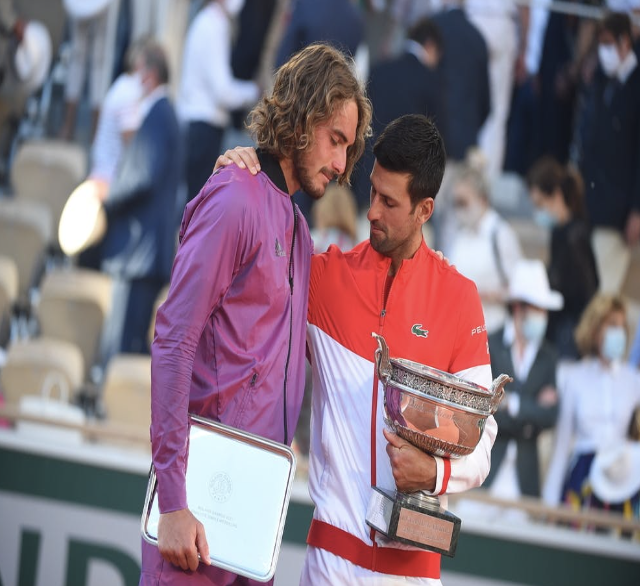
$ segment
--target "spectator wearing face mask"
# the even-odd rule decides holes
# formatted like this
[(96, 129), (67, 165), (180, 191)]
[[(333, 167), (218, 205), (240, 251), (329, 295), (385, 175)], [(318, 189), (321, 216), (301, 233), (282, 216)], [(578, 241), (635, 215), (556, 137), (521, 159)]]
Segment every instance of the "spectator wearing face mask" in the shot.
[(511, 226), (491, 207), (488, 186), (480, 161), (474, 161), (472, 157), (456, 174), (452, 189), (455, 226), (449, 246), (445, 248), (445, 254), (461, 273), (475, 282), (481, 297), (487, 330), (489, 335), (503, 327), (507, 314), (506, 301), (509, 283), (509, 271), (522, 256), (522, 251), (517, 235)]
[(576, 360), (579, 356), (573, 333), (586, 306), (598, 289), (598, 278), (595, 260), (590, 240), (590, 229), (586, 221), (583, 199), (584, 189), (579, 172), (574, 168), (561, 166), (554, 158), (546, 157), (537, 162), (531, 169), (528, 175), (529, 194), (535, 207), (534, 220), (542, 227), (551, 231), (551, 240), (548, 271), (550, 286), (563, 295), (564, 305), (561, 310), (550, 312), (547, 337), (556, 347), (560, 358)]
[(585, 182), (588, 218), (593, 228), (592, 238), (602, 292), (619, 293), (625, 280), (630, 260), (630, 249), (640, 242), (640, 70), (637, 57), (633, 49), (630, 17), (623, 13), (609, 13), (601, 24), (598, 40), (598, 54), (599, 66), (583, 100), (584, 106), (578, 118), (575, 153)]
[(498, 434), (492, 452), (491, 470), (485, 484), (495, 496), (515, 500), (522, 495), (540, 496), (539, 462), (537, 440), (542, 431), (553, 427), (557, 419), (558, 401), (555, 376), (557, 363), (556, 351), (545, 338), (548, 311), (561, 308), (563, 301), (561, 294), (550, 289), (544, 264), (539, 260), (522, 259), (516, 263), (511, 276), (508, 299), (510, 315), (503, 329), (489, 337), (492, 372), (509, 372), (515, 380), (506, 387), (506, 396), (495, 416), (498, 426)]
[(543, 492), (543, 499), (551, 505), (567, 502), (576, 510), (584, 508), (604, 508), (605, 504), (592, 493), (589, 476), (594, 458), (599, 450), (606, 450), (625, 441), (634, 410), (640, 405), (640, 373), (623, 360), (626, 352), (628, 332), (626, 306), (621, 297), (599, 294), (588, 305), (576, 330), (576, 341), (583, 358), (575, 364), (563, 364), (558, 371), (558, 386), (561, 398), (554, 450)]

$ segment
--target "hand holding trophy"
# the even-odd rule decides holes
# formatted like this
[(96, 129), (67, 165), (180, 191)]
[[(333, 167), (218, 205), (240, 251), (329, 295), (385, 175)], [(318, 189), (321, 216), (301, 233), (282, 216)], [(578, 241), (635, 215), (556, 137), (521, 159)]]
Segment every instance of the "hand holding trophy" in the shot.
[[(458, 458), (472, 453), (482, 436), (487, 418), (496, 411), (504, 395), (504, 386), (513, 379), (504, 373), (493, 381), (490, 390), (440, 370), (401, 358), (390, 358), (387, 344), (383, 337), (373, 333), (378, 343), (375, 359), (379, 379), (384, 387), (385, 423), (400, 437), (422, 450), (433, 455), (448, 458)], [(441, 507), (438, 497), (421, 492), (407, 493), (374, 487), (375, 494), (367, 513), (367, 524), (391, 539), (452, 557), (455, 553), (461, 522), (459, 518)]]

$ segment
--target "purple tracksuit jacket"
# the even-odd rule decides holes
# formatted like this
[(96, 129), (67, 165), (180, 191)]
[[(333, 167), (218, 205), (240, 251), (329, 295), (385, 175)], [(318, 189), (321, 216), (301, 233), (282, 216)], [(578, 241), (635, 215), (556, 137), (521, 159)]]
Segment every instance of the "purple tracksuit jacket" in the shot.
[[(188, 507), (185, 491), (185, 468), (188, 432), (188, 413), (194, 413), (279, 442), (291, 443), (300, 411), (304, 388), (305, 341), (310, 263), (313, 248), (306, 221), (289, 196), (279, 162), (260, 152), (262, 172), (255, 176), (232, 165), (212, 175), (197, 197), (186, 206), (167, 300), (158, 310), (152, 353), (152, 409), (151, 436), (153, 461), (158, 479), (159, 508), (162, 514)], [(185, 572), (162, 559), (156, 547), (143, 543), (141, 585), (252, 584), (249, 580), (201, 563), (196, 572)]]

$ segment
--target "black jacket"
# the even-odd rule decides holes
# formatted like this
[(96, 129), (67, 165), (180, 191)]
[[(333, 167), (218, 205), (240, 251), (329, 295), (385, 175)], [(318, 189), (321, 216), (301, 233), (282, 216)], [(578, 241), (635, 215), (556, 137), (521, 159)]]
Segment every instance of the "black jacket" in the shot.
[(591, 244), (589, 227), (583, 220), (573, 219), (566, 224), (554, 227), (551, 236), (550, 263), (548, 272), (550, 287), (563, 295), (564, 305), (560, 311), (549, 312), (549, 320), (547, 332), (547, 339), (554, 343), (561, 357), (578, 358), (578, 353), (573, 336), (574, 330), (578, 323), (585, 308), (598, 289), (599, 281), (595, 260)]
[(505, 456), (509, 440), (515, 440), (517, 447), (517, 457), (516, 468), (521, 491), (526, 496), (540, 496), (540, 481), (537, 442), (538, 435), (544, 430), (554, 426), (557, 418), (558, 406), (544, 407), (538, 404), (538, 396), (544, 387), (548, 385), (555, 386), (556, 362), (556, 352), (548, 342), (542, 343), (526, 380), (520, 380), (515, 376), (513, 363), (511, 357), (511, 348), (505, 345), (503, 340), (504, 330), (500, 330), (489, 337), (492, 371), (496, 376), (501, 373), (510, 374), (515, 380), (506, 387), (506, 392), (518, 393), (520, 400), (520, 406), (518, 416), (512, 417), (507, 410), (500, 409), (494, 416), (498, 425), (498, 434), (491, 455), (491, 470), (485, 482), (486, 487), (491, 485)]
[(420, 114), (429, 116), (442, 133), (443, 116), (442, 112), (443, 96), (442, 80), (439, 72), (426, 66), (411, 52), (404, 52), (396, 58), (382, 62), (372, 68), (369, 80), (368, 91), (373, 108), (372, 127), (376, 138), (391, 121), (405, 114)]
[(103, 246), (103, 271), (127, 279), (154, 278), (168, 281), (174, 256), (180, 214), (177, 208), (178, 191), (182, 168), (179, 128), (174, 110), (168, 99), (163, 97), (154, 104), (134, 137), (122, 154), (122, 159), (105, 203), (108, 226)]
[(478, 133), (489, 115), (491, 106), (488, 67), (488, 50), (482, 35), (467, 18), (462, 9), (451, 9), (437, 14), (432, 18), (441, 29), (444, 45), (444, 49), (440, 67), (443, 74), (445, 97), (445, 122), (442, 126), (444, 141), (448, 156), (455, 160), (464, 160), (469, 148), (478, 144)]
[(593, 227), (610, 227), (623, 231), (631, 210), (640, 211), (640, 63), (624, 84), (607, 77), (599, 68), (585, 97), (578, 127), (578, 148), (580, 169), (584, 178), (587, 209), (590, 223)]

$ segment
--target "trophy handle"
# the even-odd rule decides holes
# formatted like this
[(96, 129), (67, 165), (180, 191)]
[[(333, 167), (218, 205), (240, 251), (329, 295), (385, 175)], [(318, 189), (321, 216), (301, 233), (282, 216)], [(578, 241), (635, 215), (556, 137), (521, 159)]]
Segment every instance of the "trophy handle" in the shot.
[(389, 355), (389, 350), (385, 340), (383, 337), (373, 332), (372, 337), (376, 339), (378, 343), (378, 347), (375, 352), (375, 361), (377, 369), (378, 377), (385, 385), (391, 377), (392, 370)]
[(503, 373), (496, 378), (492, 383), (491, 387), (491, 391), (493, 396), (491, 403), (490, 409), (492, 414), (495, 413), (504, 397), (504, 387), (509, 383), (513, 381), (512, 377), (508, 375)]

